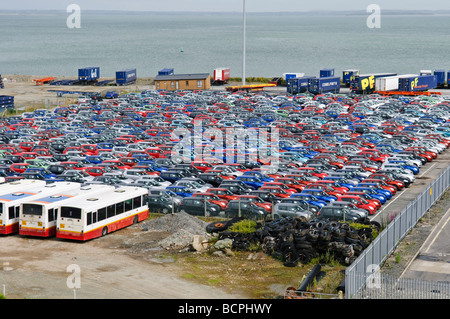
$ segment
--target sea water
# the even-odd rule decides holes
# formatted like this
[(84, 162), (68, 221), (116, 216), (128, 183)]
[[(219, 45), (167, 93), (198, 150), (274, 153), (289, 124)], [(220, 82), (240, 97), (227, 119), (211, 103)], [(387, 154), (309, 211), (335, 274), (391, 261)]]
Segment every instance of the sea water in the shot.
[[(136, 68), (138, 77), (154, 77), (162, 68), (174, 68), (176, 73), (212, 73), (217, 67), (230, 67), (232, 77), (242, 77), (243, 20), (241, 14), (177, 14), (92, 13), (81, 12), (81, 28), (68, 28), (66, 21), (69, 15), (65, 13), (0, 14), (0, 74), (11, 74), (77, 77), (79, 67), (100, 66), (102, 77), (114, 77), (116, 71), (128, 68)], [(359, 69), (361, 74), (366, 73), (391, 72), (402, 74), (418, 73), (422, 70), (450, 69), (448, 54), (450, 47), (450, 16), (381, 16), (381, 28), (369, 28), (366, 23), (368, 15), (309, 16), (290, 14), (249, 14), (247, 18), (246, 75), (258, 77), (276, 77), (288, 72), (303, 73), (317, 77), (321, 68), (334, 68), (337, 76), (341, 76), (344, 69)]]

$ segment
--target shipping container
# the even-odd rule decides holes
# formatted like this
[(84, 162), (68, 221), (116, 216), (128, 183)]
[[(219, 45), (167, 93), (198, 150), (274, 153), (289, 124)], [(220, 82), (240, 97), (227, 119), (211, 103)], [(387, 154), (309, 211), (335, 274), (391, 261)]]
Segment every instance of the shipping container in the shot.
[(353, 93), (363, 94), (372, 93), (375, 89), (375, 82), (377, 78), (384, 77), (395, 76), (398, 74), (394, 73), (375, 73), (377, 74), (372, 74), (354, 75), (351, 77), (350, 88)]
[(118, 71), (116, 73), (116, 83), (119, 85), (126, 85), (131, 84), (136, 82), (137, 78), (137, 76), (136, 69), (124, 69), (126, 70)]
[(300, 78), (305, 76), (305, 74), (303, 73), (284, 73), (283, 75), (283, 79), (287, 82), (289, 79)]
[(98, 67), (87, 67), (78, 70), (78, 75), (79, 81), (94, 81), (100, 78), (100, 68)]
[(346, 87), (350, 87), (351, 76), (352, 77), (354, 75), (359, 75), (359, 70), (353, 69), (343, 70), (343, 82)]
[(218, 69), (214, 69), (213, 76), (213, 83), (216, 84), (227, 84), (230, 78), (230, 69), (228, 68), (216, 68)]
[(402, 91), (410, 92), (419, 91), (426, 91), (428, 90), (437, 88), (437, 80), (435, 75), (421, 75), (423, 76), (409, 77), (399, 79), (399, 90)]
[(399, 79), (401, 78), (410, 77), (414, 77), (418, 75), (410, 74), (406, 74), (408, 75), (393, 76), (376, 78), (375, 81), (375, 91), (397, 91), (399, 88)]
[(433, 72), (430, 70), (420, 70), (419, 74), (421, 75), (419, 76), (426, 75), (433, 75)]
[(0, 111), (2, 111), (6, 109), (13, 109), (14, 107), (14, 96), (0, 95)]
[(447, 84), (450, 88), (450, 71), (448, 71), (447, 74)]
[(335, 73), (335, 70), (333, 69), (321, 69), (320, 71), (320, 75), (321, 79), (323, 77), (334, 77)]
[(434, 71), (434, 75), (436, 76), (437, 83), (437, 87), (444, 87), (446, 82), (446, 73), (444, 69), (439, 69)]
[(309, 79), (308, 87), (308, 91), (311, 93), (315, 94), (330, 93), (339, 93), (340, 89), (340, 77), (323, 77), (321, 78), (315, 78)]
[(174, 73), (174, 69), (172, 68), (165, 68), (163, 69), (159, 71), (158, 70), (158, 75), (162, 76), (169, 75), (173, 75)]
[(287, 93), (294, 95), (294, 94), (303, 93), (308, 91), (308, 87), (309, 81), (310, 79), (314, 79), (316, 77), (306, 76), (307, 77), (303, 76), (304, 77), (292, 78), (287, 80)]

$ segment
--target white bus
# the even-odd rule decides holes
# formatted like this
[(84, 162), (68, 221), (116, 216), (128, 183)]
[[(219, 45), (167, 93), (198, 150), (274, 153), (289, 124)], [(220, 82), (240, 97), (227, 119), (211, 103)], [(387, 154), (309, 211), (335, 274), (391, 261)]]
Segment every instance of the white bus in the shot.
[(51, 237), (56, 235), (57, 212), (59, 207), (69, 200), (82, 198), (88, 196), (93, 196), (99, 193), (114, 189), (114, 186), (106, 185), (90, 185), (63, 192), (61, 192), (51, 195), (24, 202), (20, 205), (19, 226), (19, 234), (21, 235), (43, 237)]
[(18, 233), (19, 227), (20, 204), (23, 202), (32, 200), (57, 193), (72, 190), (80, 187), (79, 183), (60, 182), (56, 182), (51, 184), (36, 186), (32, 188), (18, 190), (0, 195), (0, 234), (11, 234)]
[(72, 239), (72, 240), (85, 241), (102, 236), (141, 221), (147, 219), (149, 214), (148, 203), (148, 190), (144, 188), (127, 186), (123, 186), (113, 190), (93, 196), (84, 197), (83, 199), (66, 201), (59, 209), (57, 224), (57, 238)]

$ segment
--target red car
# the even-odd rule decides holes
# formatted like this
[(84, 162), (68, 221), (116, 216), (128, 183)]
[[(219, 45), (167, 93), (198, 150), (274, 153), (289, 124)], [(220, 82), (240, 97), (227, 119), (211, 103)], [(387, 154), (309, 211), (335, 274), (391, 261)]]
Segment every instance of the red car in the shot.
[(382, 206), (381, 202), (377, 199), (371, 198), (371, 196), (363, 192), (356, 192), (350, 191), (345, 195), (357, 196), (364, 199), (368, 202), (374, 205), (375, 205), (377, 210)]
[(240, 198), (229, 190), (225, 188), (209, 188), (207, 191), (207, 193), (211, 193), (222, 199), (224, 199), (228, 201), (232, 200), (236, 200)]
[(263, 186), (258, 190), (270, 192), (271, 193), (277, 197), (282, 198), (289, 198), (291, 194), (292, 193), (287, 192), (280, 187), (278, 186)]
[(243, 200), (251, 201), (252, 202), (257, 205), (257, 206), (262, 207), (269, 213), (273, 212), (272, 211), (272, 203), (268, 202), (265, 201), (258, 196), (254, 195), (239, 195), (238, 197)]
[(369, 214), (372, 215), (376, 212), (377, 208), (377, 206), (373, 204), (358, 196), (349, 195), (345, 195), (338, 198), (338, 201), (343, 201), (352, 203), (357, 207), (369, 211)]
[(281, 178), (277, 178), (273, 181), (276, 182), (282, 183), (284, 184), (290, 188), (294, 189), (298, 192), (300, 192), (304, 189), (305, 185), (292, 178), (283, 177)]
[(221, 207), (221, 210), (225, 210), (228, 205), (228, 201), (220, 198), (216, 195), (212, 193), (194, 193), (192, 197), (200, 198), (208, 200), (210, 203), (215, 204)]
[(91, 176), (95, 176), (94, 177), (98, 176), (102, 176), (105, 172), (104, 168), (102, 167), (97, 166), (93, 167), (89, 167), (84, 171)]
[(393, 180), (391, 179), (387, 176), (385, 174), (375, 173), (370, 176), (371, 179), (378, 179), (382, 181), (383, 181), (389, 185), (395, 186), (397, 190), (400, 190), (404, 188), (405, 186), (406, 185), (402, 182), (397, 180)]

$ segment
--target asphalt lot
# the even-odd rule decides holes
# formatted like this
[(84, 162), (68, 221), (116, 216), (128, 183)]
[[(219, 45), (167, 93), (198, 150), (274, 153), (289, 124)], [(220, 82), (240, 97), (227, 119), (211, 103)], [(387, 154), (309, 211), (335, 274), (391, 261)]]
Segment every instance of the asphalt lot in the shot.
[(396, 193), (376, 214), (371, 217), (371, 219), (378, 222), (382, 222), (388, 220), (392, 216), (400, 212), (429, 186), (450, 163), (450, 150), (447, 150), (442, 153), (434, 160), (422, 166), (418, 175), (415, 176), (416, 180), (408, 187)]
[(450, 282), (450, 245), (448, 244), (450, 241), (450, 210), (449, 208), (438, 224), (434, 226), (433, 230), (416, 255), (404, 271), (401, 277), (415, 279), (437, 282)]

